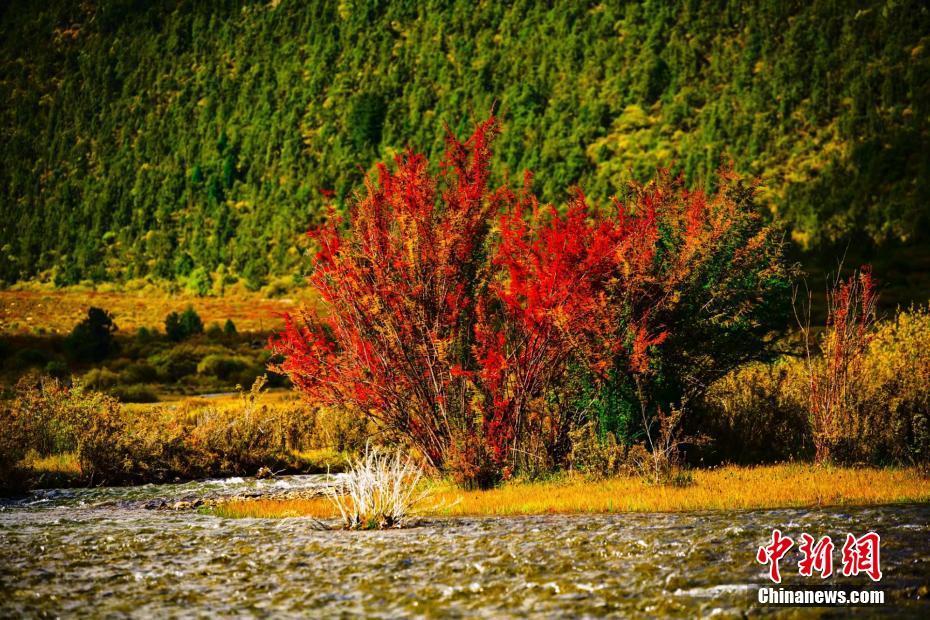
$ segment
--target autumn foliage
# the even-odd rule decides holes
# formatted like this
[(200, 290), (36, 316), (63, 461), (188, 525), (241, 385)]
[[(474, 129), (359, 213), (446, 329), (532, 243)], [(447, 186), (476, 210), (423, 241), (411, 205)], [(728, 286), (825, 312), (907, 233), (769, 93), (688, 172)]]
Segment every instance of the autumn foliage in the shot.
[(786, 280), (779, 241), (753, 210), (752, 189), (725, 172), (721, 189), (713, 196), (686, 190), (681, 181), (662, 172), (652, 184), (631, 187), (626, 198), (596, 209), (577, 188), (563, 210), (537, 202), (528, 173), (520, 189), (489, 186), (490, 145), (499, 128), (494, 117), (479, 125), (464, 143), (450, 136), (445, 156), (435, 173), (422, 155), (407, 151), (390, 167), (382, 164), (355, 203), (346, 223), (334, 218), (311, 233), (318, 245), (311, 282), (321, 292), (323, 311), (304, 310), (287, 318), (286, 328), (272, 339), (272, 348), (284, 358), (279, 368), (311, 400), (350, 408), (378, 420), (386, 430), (408, 441), (434, 468), (450, 470), (467, 484), (487, 484), (520, 468), (557, 466), (569, 453), (569, 432), (606, 411), (619, 394), (652, 412), (683, 401), (709, 381), (761, 351)]
[[(817, 462), (826, 462), (851, 451), (850, 446), (866, 433), (866, 417), (858, 413), (857, 391), (862, 389), (867, 353), (874, 334), (878, 296), (877, 289), (869, 268), (865, 267), (844, 280), (838, 279), (827, 295), (828, 309), (827, 326), (820, 343), (821, 357), (813, 357), (809, 344), (810, 325), (801, 325), (808, 343), (807, 358), (809, 385), (809, 415)], [(842, 454), (834, 454), (838, 449)]]

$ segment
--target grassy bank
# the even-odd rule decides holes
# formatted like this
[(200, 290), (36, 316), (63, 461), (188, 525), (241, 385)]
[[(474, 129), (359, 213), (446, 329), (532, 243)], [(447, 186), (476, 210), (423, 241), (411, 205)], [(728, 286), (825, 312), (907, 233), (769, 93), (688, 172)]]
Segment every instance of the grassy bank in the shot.
[[(743, 467), (731, 466), (693, 472), (693, 483), (683, 487), (647, 485), (637, 478), (623, 477), (600, 481), (589, 481), (576, 477), (553, 481), (511, 484), (487, 491), (465, 491), (444, 483), (437, 483), (429, 497), (420, 504), (416, 513), (428, 517), (453, 516), (512, 516), (516, 515), (686, 511), (701, 510), (761, 509), (879, 504), (930, 501), (930, 479), (920, 476), (914, 469), (889, 469), (822, 467), (800, 464), (784, 464), (764, 467)], [(254, 517), (265, 518), (307, 516), (318, 518), (336, 517), (332, 504), (325, 498), (294, 500), (252, 500), (234, 501), (217, 507), (214, 513), (224, 517)]]

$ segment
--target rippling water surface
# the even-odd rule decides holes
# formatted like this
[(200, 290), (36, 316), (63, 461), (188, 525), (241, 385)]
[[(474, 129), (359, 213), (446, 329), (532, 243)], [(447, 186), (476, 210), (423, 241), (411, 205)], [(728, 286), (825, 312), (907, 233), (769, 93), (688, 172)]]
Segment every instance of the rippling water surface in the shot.
[[(0, 616), (244, 616), (445, 616), (460, 617), (707, 616), (739, 617), (745, 614), (806, 616), (847, 610), (761, 609), (753, 605), (754, 589), (765, 578), (753, 555), (775, 527), (796, 538), (804, 531), (842, 541), (847, 531), (859, 534), (871, 529), (880, 532), (886, 608), (858, 608), (863, 616), (930, 617), (927, 588), (930, 583), (930, 504), (843, 509), (427, 520), (410, 529), (378, 532), (319, 531), (309, 519), (230, 520), (190, 511), (151, 509), (191, 498), (292, 493), (326, 484), (323, 477), (303, 476), (268, 481), (237, 479), (174, 485), (38, 493), (0, 506)], [(782, 562), (785, 583), (820, 583), (796, 576), (796, 555)], [(867, 577), (837, 582), (872, 588)]]

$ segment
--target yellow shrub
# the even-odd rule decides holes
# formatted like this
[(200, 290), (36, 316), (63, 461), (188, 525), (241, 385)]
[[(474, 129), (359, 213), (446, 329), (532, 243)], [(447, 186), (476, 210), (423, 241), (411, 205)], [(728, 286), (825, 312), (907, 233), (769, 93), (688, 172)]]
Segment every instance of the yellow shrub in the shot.
[(758, 463), (810, 457), (812, 453), (807, 409), (808, 387), (805, 362), (795, 358), (784, 358), (773, 364), (754, 363), (743, 366), (712, 384), (699, 408), (701, 430), (712, 437), (717, 460), (742, 463)]
[[(915, 464), (925, 467), (930, 463), (930, 309), (923, 307), (900, 312), (891, 320), (878, 324), (864, 356), (842, 418), (835, 432), (833, 459), (846, 462), (897, 463)], [(713, 383), (700, 406), (699, 419), (705, 431), (714, 438), (721, 459), (739, 462), (757, 462), (811, 456), (810, 379), (807, 361), (800, 358), (784, 358), (773, 364), (749, 364)], [(816, 358), (812, 361), (814, 373), (822, 361)]]
[(930, 307), (921, 307), (898, 313), (895, 319), (881, 324), (872, 341), (865, 360), (860, 401), (864, 419), (864, 438), (877, 457), (890, 457), (896, 460), (924, 465), (930, 464)]

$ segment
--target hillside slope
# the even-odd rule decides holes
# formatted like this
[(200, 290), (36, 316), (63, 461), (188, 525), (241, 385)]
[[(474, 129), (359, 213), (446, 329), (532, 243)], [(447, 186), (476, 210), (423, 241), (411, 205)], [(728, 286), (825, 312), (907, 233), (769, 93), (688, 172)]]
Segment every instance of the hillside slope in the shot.
[(616, 193), (629, 177), (648, 178), (656, 166), (676, 165), (694, 185), (710, 182), (720, 162), (731, 158), (738, 170), (763, 179), (762, 200), (792, 227), (795, 239), (807, 245), (850, 239), (907, 240), (926, 233), (930, 177), (930, 13), (921, 1), (707, 1), (626, 3), (534, 2), (367, 2), (120, 0), (27, 2), (11, 0), (3, 10), (0, 43), (0, 139), (2, 210), (0, 221), (0, 280), (8, 282), (41, 275), (62, 283), (142, 277), (181, 279), (202, 290), (218, 278), (240, 277), (256, 288), (272, 273), (292, 273), (301, 262), (302, 232), (319, 216), (330, 190), (342, 206), (369, 165), (410, 145), (434, 154), (442, 147), (442, 123), (461, 132), (497, 102), (505, 125), (496, 156), (499, 178), (534, 169), (539, 192), (557, 203), (576, 182), (599, 200)]

